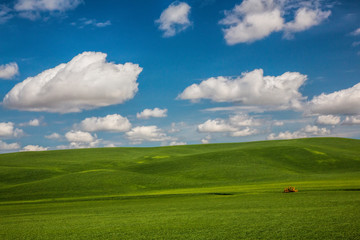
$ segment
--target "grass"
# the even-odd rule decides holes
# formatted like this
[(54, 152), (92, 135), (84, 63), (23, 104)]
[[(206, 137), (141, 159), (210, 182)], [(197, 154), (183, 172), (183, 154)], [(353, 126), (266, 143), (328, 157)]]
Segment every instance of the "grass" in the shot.
[[(0, 154), (0, 239), (359, 239), (358, 223), (360, 218), (360, 140), (333, 138), (315, 138), (277, 141), (184, 146), (153, 148), (112, 148)], [(300, 189), (298, 193), (282, 194), (283, 189), (290, 185)]]

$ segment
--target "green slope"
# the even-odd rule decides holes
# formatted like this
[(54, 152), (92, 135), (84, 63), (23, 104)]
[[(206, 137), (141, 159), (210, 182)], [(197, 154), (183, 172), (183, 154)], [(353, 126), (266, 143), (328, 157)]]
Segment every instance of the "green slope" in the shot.
[(291, 140), (201, 145), (149, 148), (108, 148), (35, 152), (23, 152), (0, 155), (0, 201), (4, 202), (49, 199), (72, 199), (114, 197), (159, 194), (173, 194), (217, 192), (254, 191), (258, 188), (264, 188), (270, 190), (280, 189), (288, 184), (295, 184), (304, 188), (358, 188), (360, 179), (360, 140), (336, 138), (313, 138)]
[[(277, 141), (184, 146), (153, 148), (114, 148), (12, 153), (0, 155), (0, 239), (34, 239), (39, 240), (86, 239), (174, 239), (193, 240), (225, 239), (229, 240), (250, 239), (284, 239), (289, 240), (360, 239), (360, 141), (340, 138), (315, 138)], [(283, 194), (281, 190), (289, 185), (295, 185), (300, 191), (294, 194)]]

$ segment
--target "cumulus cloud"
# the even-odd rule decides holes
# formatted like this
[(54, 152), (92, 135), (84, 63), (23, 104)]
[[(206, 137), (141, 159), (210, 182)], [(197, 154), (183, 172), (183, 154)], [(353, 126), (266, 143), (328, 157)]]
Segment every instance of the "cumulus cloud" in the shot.
[(287, 23), (284, 27), (284, 36), (288, 38), (291, 38), (293, 33), (303, 31), (308, 29), (319, 24), (330, 16), (331, 12), (329, 11), (323, 11), (319, 9), (311, 9), (304, 7), (299, 9), (298, 9), (296, 13), (295, 14), (295, 19), (292, 21)]
[(75, 142), (90, 143), (95, 141), (97, 137), (90, 134), (89, 132), (77, 131), (72, 130), (72, 131), (67, 132), (65, 135), (66, 139), (70, 142)]
[(37, 145), (29, 145), (25, 146), (22, 150), (23, 151), (44, 151), (48, 150), (48, 147), (44, 147)]
[(208, 120), (202, 124), (198, 125), (197, 129), (199, 133), (200, 132), (214, 133), (218, 132), (229, 132), (231, 137), (237, 137), (248, 136), (253, 135), (258, 133), (258, 130), (250, 128), (252, 126), (259, 126), (261, 121), (253, 118), (247, 115), (240, 114), (238, 115), (230, 116), (228, 120), (220, 119)]
[(249, 116), (245, 114), (238, 114), (233, 116), (232, 115), (229, 119), (231, 125), (238, 127), (251, 126), (259, 126), (264, 122), (259, 119), (254, 119), (254, 118)]
[(352, 32), (351, 35), (356, 36), (360, 35), (360, 28), (358, 28)]
[(318, 126), (314, 126), (308, 125), (303, 128), (297, 131), (292, 132), (288, 131), (277, 133), (279, 134), (272, 133), (266, 138), (269, 140), (288, 139), (303, 138), (317, 136), (324, 136), (330, 134), (330, 130), (329, 130), (325, 128), (319, 128)]
[(306, 127), (302, 129), (304, 132), (312, 135), (326, 135), (330, 134), (330, 130), (329, 130), (325, 128), (321, 128), (317, 126), (315, 126), (307, 125)]
[(142, 119), (147, 119), (151, 117), (159, 118), (166, 117), (167, 117), (167, 109), (163, 109), (155, 108), (153, 109), (144, 109), (141, 113), (137, 113), (137, 118)]
[(339, 116), (329, 115), (321, 115), (317, 117), (316, 123), (322, 125), (336, 125), (340, 123), (341, 119)]
[(102, 131), (119, 132), (123, 132), (127, 131), (131, 129), (131, 124), (127, 118), (122, 116), (118, 114), (114, 114), (112, 115), (108, 115), (104, 117), (93, 117), (84, 119), (79, 125), (82, 130), (89, 132)]
[(166, 37), (171, 37), (183, 31), (188, 28), (191, 24), (191, 22), (189, 19), (190, 10), (191, 8), (187, 3), (183, 2), (178, 2), (176, 1), (169, 5), (161, 14), (160, 18), (155, 21), (159, 25), (159, 29), (163, 31), (164, 31), (163, 36)]
[(169, 146), (176, 146), (183, 145), (187, 145), (187, 143), (185, 142), (181, 142), (173, 141), (171, 142), (170, 142)]
[(24, 134), (22, 129), (17, 128), (13, 127), (16, 125), (12, 122), (0, 122), (0, 137), (10, 138), (15, 137), (19, 137), (23, 135)]
[[(275, 32), (284, 31), (285, 36), (289, 36), (293, 33), (303, 31), (311, 27), (319, 24), (324, 20), (328, 18), (331, 13), (330, 11), (323, 11), (319, 6), (318, 1), (314, 1), (314, 4), (300, 4), (288, 6), (292, 1), (272, 0), (244, 0), (241, 4), (237, 5), (230, 11), (225, 11), (225, 18), (218, 22), (226, 27), (223, 30), (225, 39), (228, 45), (233, 45), (239, 43), (252, 42), (266, 37)], [(286, 22), (284, 15), (291, 15), (290, 9), (298, 8), (294, 15), (294, 20)]]
[(209, 140), (207, 139), (201, 139), (201, 143), (204, 144), (209, 144)]
[(347, 116), (343, 122), (341, 123), (344, 125), (360, 125), (360, 115), (358, 116)]
[(244, 0), (240, 5), (236, 5), (232, 11), (226, 11), (226, 17), (219, 22), (227, 27), (223, 29), (225, 40), (230, 46), (238, 43), (251, 42), (261, 39), (269, 35), (273, 32), (279, 31), (283, 28), (284, 22), (281, 12), (281, 7), (271, 0)]
[(98, 140), (96, 135), (92, 135), (88, 132), (78, 131), (71, 130), (65, 134), (65, 138), (70, 142), (70, 144), (68, 148), (84, 148), (97, 147), (101, 140), (99, 138)]
[(309, 103), (309, 108), (311, 113), (315, 114), (334, 115), (339, 115), (343, 114), (348, 115), (353, 115), (360, 114), (360, 82), (354, 86), (350, 88), (338, 91), (328, 94), (323, 93), (319, 96), (315, 96)]
[(210, 119), (208, 120), (202, 124), (198, 125), (197, 130), (200, 132), (233, 132), (237, 130), (238, 129), (232, 126), (224, 120), (222, 119), (216, 119), (212, 120)]
[(11, 143), (9, 144), (0, 140), (0, 150), (13, 150), (20, 149), (20, 145), (17, 143)]
[(126, 134), (127, 138), (134, 144), (139, 144), (143, 142), (144, 141), (156, 142), (167, 141), (175, 141), (177, 140), (173, 138), (168, 136), (160, 129), (156, 126), (152, 125), (154, 126), (140, 126), (133, 128), (128, 132)]
[(61, 137), (61, 135), (57, 133), (53, 133), (49, 135), (44, 136), (46, 137), (45, 138), (53, 140), (60, 139)]
[(211, 136), (209, 135), (205, 137), (206, 138), (201, 139), (201, 143), (204, 144), (209, 144), (211, 139)]
[(284, 122), (282, 121), (274, 121), (273, 124), (273, 126), (283, 126), (284, 124)]
[(243, 73), (242, 75), (234, 79), (227, 77), (213, 77), (203, 81), (199, 84), (194, 84), (186, 88), (177, 98), (195, 101), (202, 99), (210, 99), (216, 102), (238, 102), (244, 105), (251, 105), (274, 106), (284, 108), (301, 108), (301, 102), (304, 98), (299, 91), (299, 89), (307, 79), (307, 76), (296, 72), (287, 72), (279, 76), (263, 76), (263, 69), (257, 69), (250, 72)]
[(17, 63), (13, 62), (8, 64), (2, 65), (0, 65), (0, 79), (11, 79), (17, 75), (19, 74), (18, 66)]
[(19, 124), (21, 126), (40, 126), (42, 120), (40, 119), (34, 118), (36, 119), (33, 119), (28, 122)]
[(127, 100), (132, 99), (138, 90), (137, 77), (143, 69), (134, 63), (116, 64), (106, 61), (106, 54), (99, 52), (85, 52), (76, 56), (69, 62), (47, 70), (34, 77), (30, 77), (19, 83), (5, 96), (3, 102), (4, 106), (14, 109), (30, 111), (41, 111), (65, 113), (74, 112), (79, 112), (85, 109), (90, 109), (122, 103)]
[(287, 131), (284, 132), (281, 132), (276, 135), (275, 133), (271, 133), (267, 138), (269, 140), (289, 139), (300, 138), (305, 138), (307, 135), (304, 133), (297, 131), (293, 132)]
[(247, 128), (233, 132), (230, 135), (234, 137), (240, 137), (253, 135), (258, 133), (259, 132), (255, 129), (252, 129), (248, 127)]

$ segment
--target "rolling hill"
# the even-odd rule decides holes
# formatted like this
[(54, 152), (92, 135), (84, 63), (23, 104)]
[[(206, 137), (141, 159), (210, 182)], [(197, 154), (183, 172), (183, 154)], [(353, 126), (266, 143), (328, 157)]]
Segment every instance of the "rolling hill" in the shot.
[[(107, 148), (0, 154), (0, 239), (223, 239), (358, 239), (360, 232), (358, 225), (360, 218), (360, 140), (337, 138), (313, 138), (289, 140), (147, 148)], [(281, 190), (290, 185), (299, 189), (299, 193), (283, 194)]]
[(254, 185), (329, 180), (357, 180), (360, 172), (360, 140), (333, 138), (312, 138), (291, 140), (201, 145), (149, 148), (108, 148), (35, 152), (23, 152), (0, 155), (0, 201), (31, 200), (63, 198), (99, 197), (106, 196), (147, 194), (162, 191), (171, 193), (183, 189), (203, 189), (217, 187)]

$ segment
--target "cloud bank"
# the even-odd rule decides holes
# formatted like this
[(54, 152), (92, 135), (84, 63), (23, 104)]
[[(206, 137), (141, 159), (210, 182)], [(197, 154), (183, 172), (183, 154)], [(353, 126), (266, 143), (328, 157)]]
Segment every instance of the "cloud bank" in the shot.
[(317, 126), (308, 125), (303, 128), (297, 131), (293, 132), (288, 131), (282, 132), (277, 133), (279, 134), (272, 133), (266, 138), (269, 140), (289, 139), (301, 138), (304, 138), (318, 136), (325, 136), (330, 134), (331, 133), (330, 130), (329, 130), (325, 128), (321, 128)]
[(163, 36), (166, 37), (171, 37), (183, 31), (188, 28), (191, 24), (191, 22), (189, 19), (190, 10), (191, 8), (187, 3), (183, 2), (174, 2), (167, 7), (161, 14), (160, 18), (155, 21), (155, 22), (159, 24), (159, 29), (163, 31)]
[(13, 109), (32, 111), (40, 111), (64, 113), (74, 112), (122, 103), (125, 101), (133, 98), (138, 90), (137, 78), (143, 69), (136, 64), (130, 63), (120, 64), (116, 64), (106, 61), (107, 54), (99, 52), (84, 52), (73, 58), (70, 62), (58, 65), (54, 68), (45, 71), (34, 77), (30, 77), (19, 83), (4, 97), (3, 102), (4, 106)]

